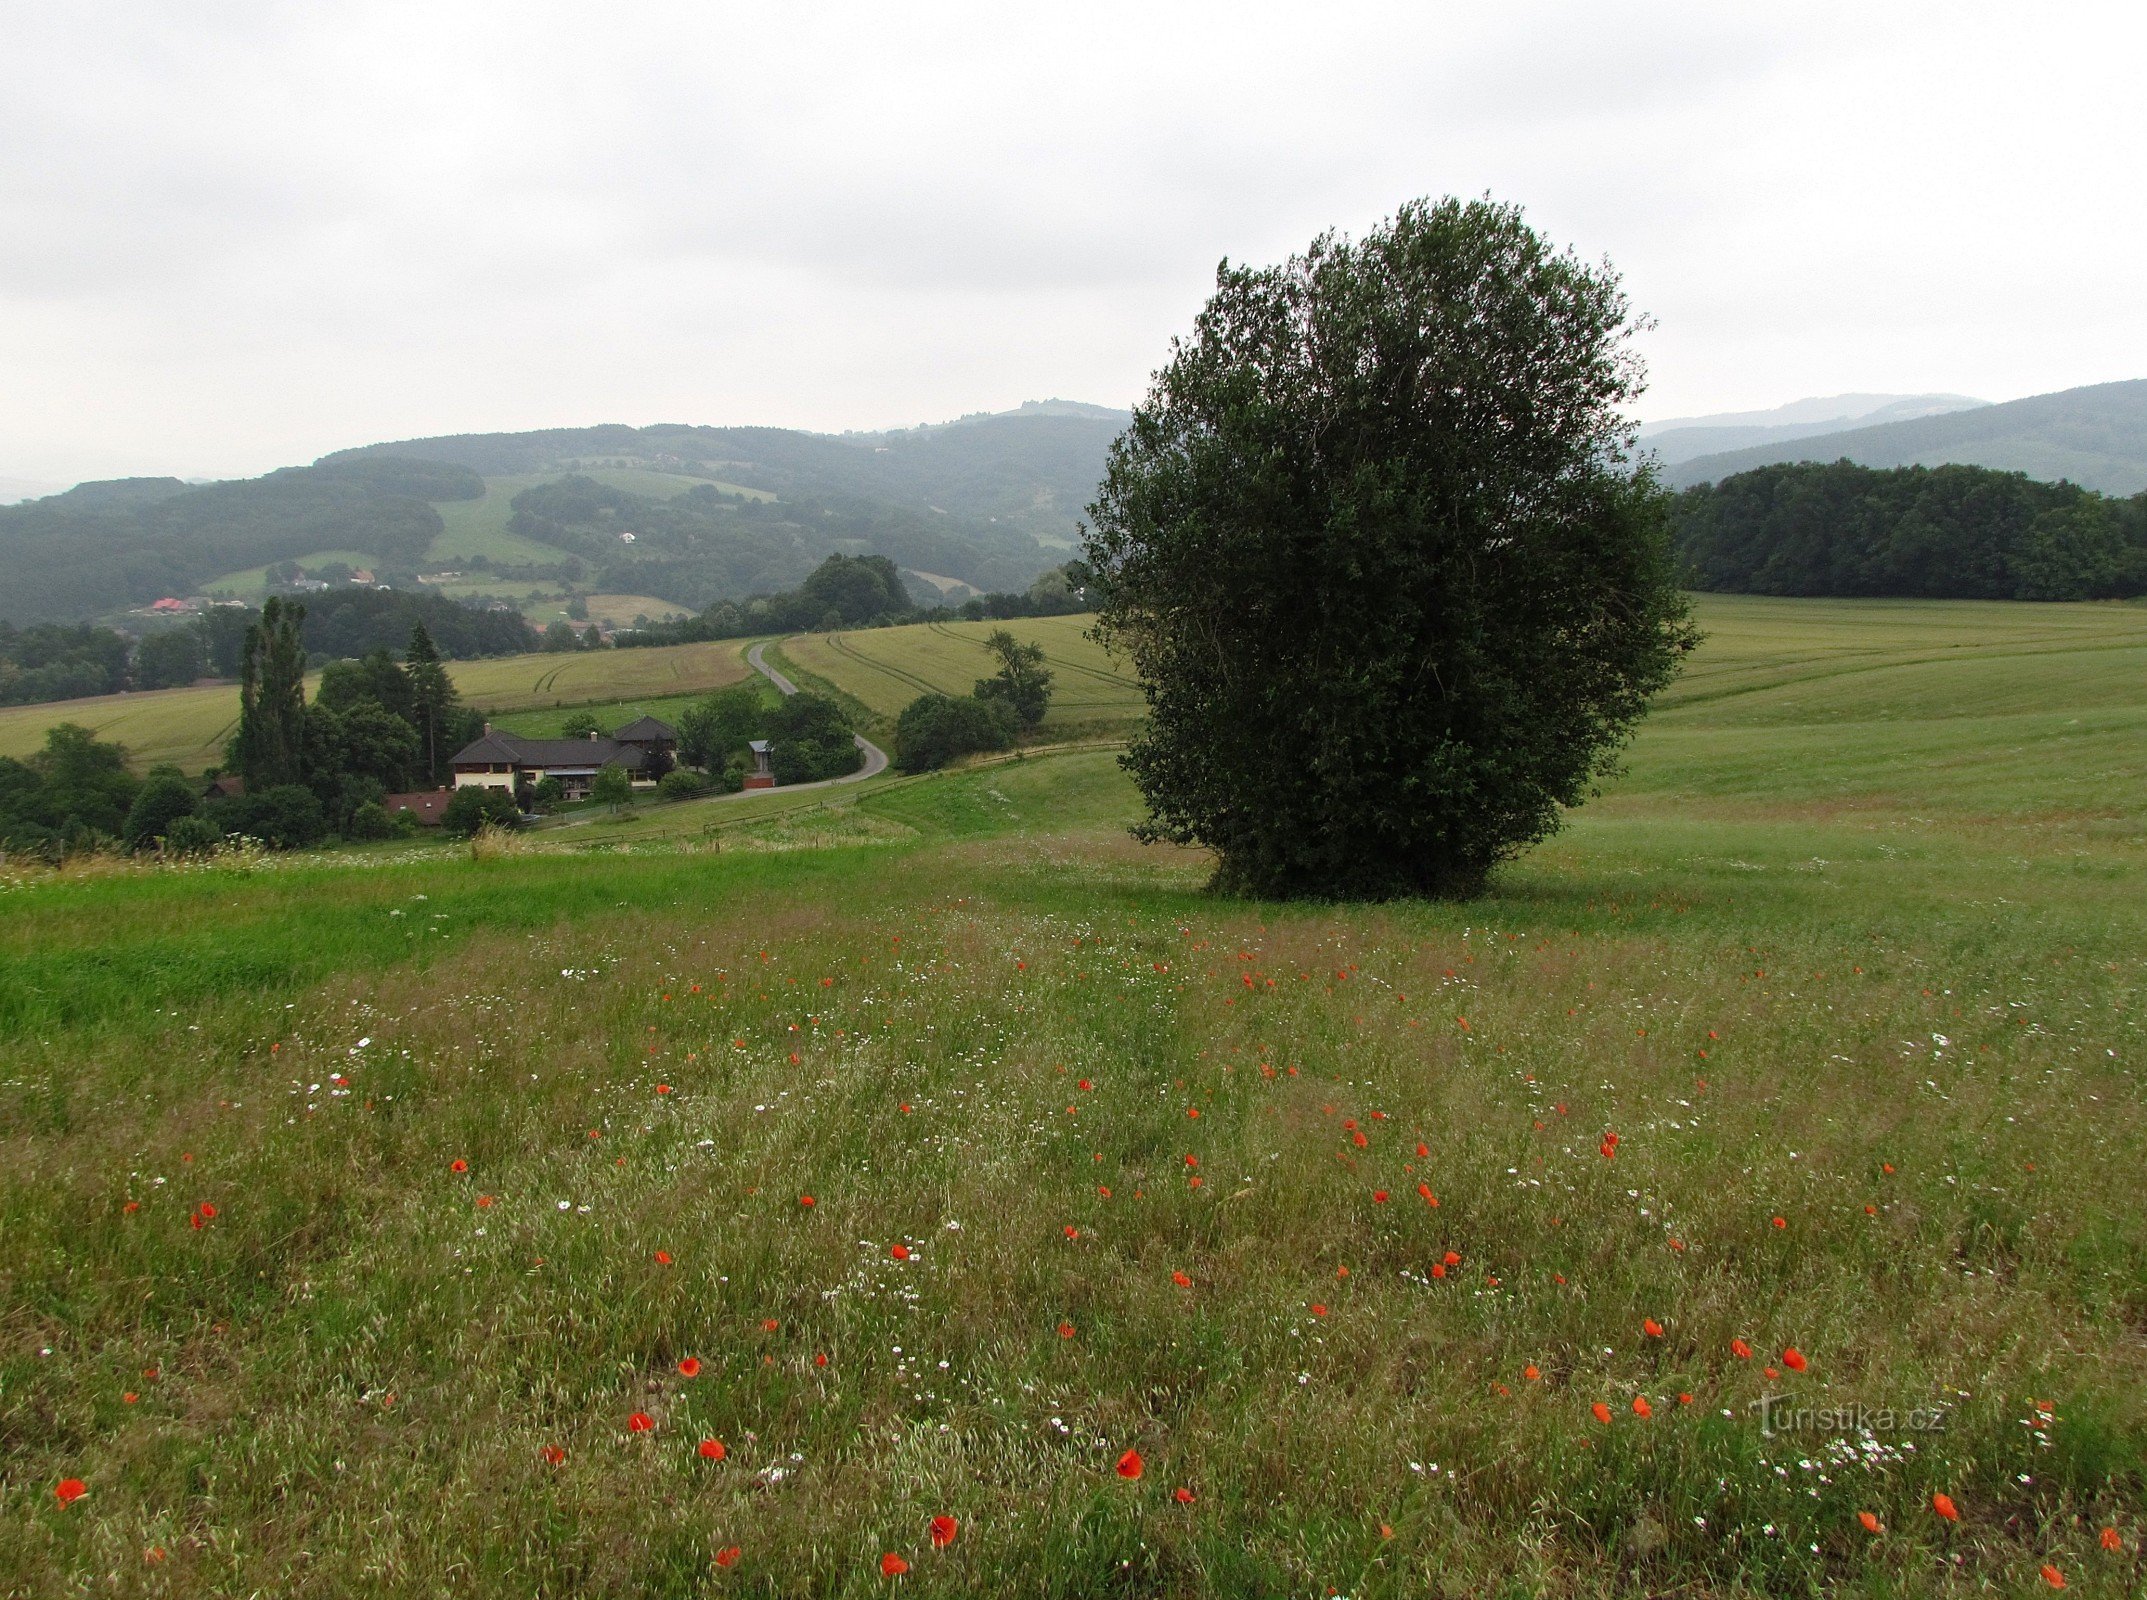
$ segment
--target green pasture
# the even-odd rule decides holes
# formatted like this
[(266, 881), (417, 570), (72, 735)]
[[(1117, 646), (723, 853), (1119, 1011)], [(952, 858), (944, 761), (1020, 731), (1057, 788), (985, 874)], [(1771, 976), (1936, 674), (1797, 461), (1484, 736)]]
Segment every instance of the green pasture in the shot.
[[(183, 869), (105, 862), (0, 876), (0, 1442), (0, 1593), (215, 1595), (1898, 1596), (2044, 1593), (2133, 1597), (2147, 1579), (2147, 1208), (2127, 1181), (2146, 1159), (2147, 609), (1702, 600), (1708, 640), (1599, 798), (1467, 904), (1281, 905), (1211, 897), (1201, 853), (1133, 843), (1137, 799), (1108, 749), (1017, 756), (940, 774), (578, 817), (479, 851), (428, 841)], [(880, 676), (977, 676), (960, 633), (851, 634), (812, 669), (864, 699)], [(532, 728), (551, 714), (536, 661), (500, 671)], [(1046, 645), (1071, 662), (1082, 618)]]
[(1126, 725), (1140, 717), (1144, 702), (1128, 665), (1113, 658), (1084, 636), (1095, 619), (1085, 615), (1000, 622), (933, 623), (898, 628), (802, 635), (783, 641), (784, 655), (805, 670), (838, 686), (879, 716), (891, 718), (921, 693), (965, 694), (997, 668), (983, 645), (988, 634), (1003, 627), (1024, 642), (1042, 644), (1055, 679), (1046, 730), (1082, 725)]

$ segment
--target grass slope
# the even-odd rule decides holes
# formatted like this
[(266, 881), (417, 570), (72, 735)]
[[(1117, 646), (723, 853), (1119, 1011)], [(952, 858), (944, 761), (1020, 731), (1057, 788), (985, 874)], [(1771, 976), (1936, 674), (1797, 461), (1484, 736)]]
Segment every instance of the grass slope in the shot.
[(111, 869), (15, 880), (0, 925), (0, 1268), (14, 1308), (0, 1352), (0, 1588), (31, 1594), (882, 1594), (889, 1552), (926, 1595), (2027, 1593), (2046, 1563), (2083, 1595), (2138, 1594), (2147, 1450), (2147, 1213), (2122, 1179), (2145, 1160), (2147, 687), (2111, 664), (2139, 646), (2147, 615), (2121, 608), (1878, 606), (1782, 601), (1708, 605), (1709, 643), (1608, 794), (1471, 904), (1348, 907), (1214, 901), (1199, 854), (1132, 845), (1133, 795), (1107, 752), (1015, 761), (867, 789), (663, 808), (668, 836), (637, 847), (630, 822), (557, 830), (504, 857), (393, 847), (243, 871)]
[(1001, 622), (926, 624), (898, 628), (797, 636), (783, 641), (784, 657), (850, 694), (877, 715), (891, 719), (922, 692), (969, 695), (976, 681), (997, 670), (983, 643), (991, 632), (1004, 627), (1022, 641), (1041, 644), (1056, 679), (1045, 725), (1048, 731), (1093, 724), (1126, 725), (1140, 717), (1145, 705), (1128, 665), (1111, 657), (1084, 636), (1094, 618), (1082, 615)]

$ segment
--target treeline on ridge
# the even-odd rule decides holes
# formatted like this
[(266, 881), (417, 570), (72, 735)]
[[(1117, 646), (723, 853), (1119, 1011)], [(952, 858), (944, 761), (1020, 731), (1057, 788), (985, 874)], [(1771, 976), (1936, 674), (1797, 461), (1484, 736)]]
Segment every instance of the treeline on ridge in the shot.
[(65, 493), (0, 509), (0, 618), (21, 622), (90, 616), (192, 591), (222, 574), (267, 565), (311, 550), (366, 550), (388, 566), (414, 569), (444, 525), (432, 502), (480, 498), (483, 478), (463, 466), (395, 457), (368, 457), (270, 473), (258, 478), (193, 486), (171, 477), (84, 483)]
[(2147, 595), (2147, 494), (2116, 500), (2065, 482), (2040, 482), (2021, 474), (1960, 465), (1874, 469), (1842, 461), (1767, 466), (1681, 491), (1672, 502), (1677, 545), (1692, 587), (1715, 592), (1821, 597), (1885, 597), (2065, 601)]

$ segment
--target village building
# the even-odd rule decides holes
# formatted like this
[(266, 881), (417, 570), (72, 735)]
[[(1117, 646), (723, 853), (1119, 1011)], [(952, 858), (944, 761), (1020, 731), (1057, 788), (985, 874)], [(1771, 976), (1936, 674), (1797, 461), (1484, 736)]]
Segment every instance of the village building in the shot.
[(644, 716), (608, 736), (592, 733), (584, 738), (533, 739), (485, 726), (484, 735), (451, 757), (454, 787), (491, 786), (513, 791), (548, 777), (558, 780), (568, 799), (586, 798), (597, 774), (606, 764), (622, 767), (637, 787), (650, 787), (675, 765), (676, 729), (654, 717)]

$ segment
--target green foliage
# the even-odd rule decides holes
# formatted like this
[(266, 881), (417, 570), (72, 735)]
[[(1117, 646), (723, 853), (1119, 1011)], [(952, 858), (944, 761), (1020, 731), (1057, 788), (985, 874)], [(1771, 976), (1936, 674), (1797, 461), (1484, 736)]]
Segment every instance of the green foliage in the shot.
[(715, 691), (684, 712), (678, 719), (678, 757), (684, 764), (706, 770), (720, 767), (752, 738), (759, 737), (768, 712), (760, 688), (750, 681)]
[(331, 833), (329, 816), (317, 794), (301, 783), (277, 784), (264, 790), (208, 803), (202, 813), (224, 834), (239, 834), (254, 838), (277, 850), (290, 850), (320, 844)]
[(346, 827), (346, 837), (358, 841), (379, 841), (397, 836), (395, 826), (384, 806), (376, 801), (368, 800), (353, 809)]
[(937, 693), (920, 696), (905, 708), (898, 719), (891, 758), (894, 765), (907, 773), (934, 770), (963, 755), (1010, 749), (1014, 739), (1017, 719), (1010, 703), (1003, 698), (957, 697)]
[(1358, 243), (1325, 236), (1280, 268), (1221, 267), (1215, 293), (1112, 452), (1087, 549), (1109, 592), (1099, 631), (1134, 661), (1150, 701), (1150, 720), (1125, 759), (1151, 810), (1138, 835), (1214, 848), (1221, 887), (1273, 895), (1468, 894), (1493, 867), (1550, 833), (1584, 797), (1693, 639), (1673, 577), (1662, 494), (1627, 462), (1624, 411), (1641, 387), (1626, 301), (1613, 274), (1554, 251), (1509, 206), (1413, 202)]
[(564, 786), (558, 778), (547, 775), (537, 780), (532, 789), (532, 797), (536, 804), (548, 806), (560, 803), (564, 797)]
[(571, 739), (588, 738), (603, 732), (602, 722), (592, 711), (574, 711), (566, 716), (561, 725), (561, 737)]
[(631, 800), (632, 791), (631, 776), (617, 762), (609, 762), (599, 769), (592, 780), (591, 799), (615, 809)]
[(2147, 494), (2117, 502), (2067, 483), (2039, 483), (2020, 475), (1970, 466), (1912, 467), (1878, 470), (1845, 462), (1767, 466), (1682, 492), (1674, 502), (1677, 549), (1696, 586), (1709, 591), (1756, 594), (2042, 600), (2087, 599), (2147, 593)]
[(164, 847), (167, 854), (178, 856), (196, 856), (208, 853), (223, 841), (224, 835), (214, 822), (203, 816), (189, 815), (172, 820), (164, 835)]
[(260, 791), (299, 781), (304, 771), (304, 680), (306, 661), (298, 636), (306, 608), (276, 597), (267, 601), (259, 621), (248, 631), (241, 681), (241, 708), (232, 762), (245, 779), (249, 790)]
[(666, 800), (677, 801), (699, 798), (713, 791), (716, 783), (704, 773), (681, 767), (665, 774), (657, 782), (658, 793)]
[(519, 822), (519, 812), (512, 794), (504, 789), (487, 785), (471, 785), (457, 789), (442, 812), (442, 828), (452, 836), (469, 836), (488, 823), (497, 827), (512, 828)]
[(413, 629), (405, 659), (405, 671), (410, 687), (412, 719), (419, 736), (419, 758), (426, 781), (436, 784), (445, 780), (452, 755), (462, 742), (453, 737), (461, 700), (425, 625), (420, 623)]
[(165, 837), (174, 822), (195, 816), (199, 802), (194, 786), (173, 772), (159, 772), (149, 777), (136, 792), (120, 831), (121, 842), (130, 850), (143, 848)]
[(1045, 654), (1040, 644), (1019, 642), (1009, 630), (995, 629), (985, 640), (987, 650), (1000, 660), (1000, 670), (992, 677), (977, 681), (973, 693), (978, 700), (997, 701), (1007, 706), (1021, 727), (1034, 727), (1043, 721), (1049, 704), (1053, 674), (1043, 666)]
[(846, 716), (833, 701), (806, 691), (785, 698), (764, 720), (774, 778), (779, 785), (821, 781), (853, 773), (863, 762), (862, 752), (856, 747), (854, 732)]
[(0, 846), (50, 848), (49, 854), (120, 836), (140, 785), (127, 769), (124, 748), (99, 741), (94, 731), (66, 722), (48, 729), (43, 747), (26, 762), (0, 757)]
[(126, 686), (128, 647), (124, 636), (112, 630), (88, 625), (66, 626), (49, 624), (20, 629), (0, 620), (0, 704), (28, 704), (113, 692)]
[(202, 630), (192, 625), (161, 629), (145, 636), (135, 649), (132, 675), (136, 687), (146, 689), (183, 686), (205, 675), (208, 666), (206, 643)]

